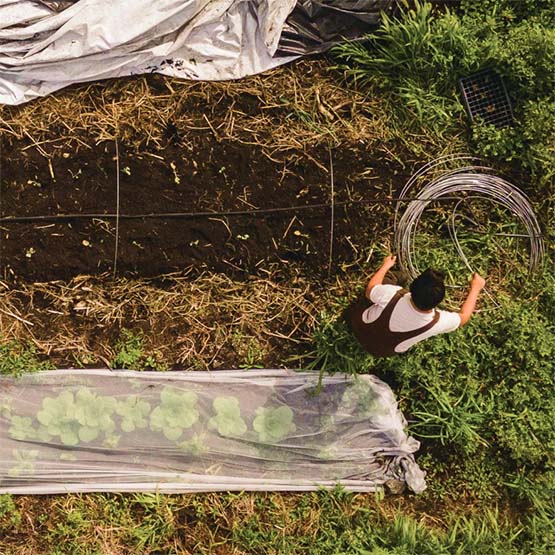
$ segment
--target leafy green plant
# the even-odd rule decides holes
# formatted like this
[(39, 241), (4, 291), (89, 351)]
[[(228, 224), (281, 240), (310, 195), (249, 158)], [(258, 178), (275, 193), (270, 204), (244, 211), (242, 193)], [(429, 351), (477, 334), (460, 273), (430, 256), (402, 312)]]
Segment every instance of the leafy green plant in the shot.
[(18, 377), (25, 373), (32, 373), (52, 369), (53, 365), (47, 361), (42, 361), (38, 358), (35, 346), (31, 344), (17, 341), (18, 340), (12, 340), (0, 345), (0, 375), (9, 375)]
[(177, 444), (177, 446), (185, 452), (189, 453), (195, 456), (197, 456), (207, 451), (208, 448), (207, 443), (207, 434), (204, 432), (194, 434), (191, 438)]
[(256, 337), (249, 336), (236, 329), (232, 333), (231, 338), (232, 346), (239, 356), (243, 359), (239, 364), (239, 368), (257, 368), (262, 367), (260, 363), (266, 354), (262, 346)]
[(523, 143), (529, 147), (518, 150), (518, 144), (513, 148), (516, 153), (520, 152), (520, 159), (545, 183), (552, 182), (555, 176), (555, 95), (543, 99), (527, 102), (523, 107), (522, 117), (523, 123), (522, 127)]
[(426, 473), (427, 490), (423, 493), (423, 502), (433, 504), (440, 502), (446, 502), (456, 504), (463, 504), (472, 499), (472, 504), (487, 506), (493, 506), (507, 498), (507, 489), (499, 486), (507, 479), (507, 469), (491, 457), (491, 451), (485, 448), (481, 448), (468, 455), (466, 450), (443, 448), (441, 453), (428, 449), (418, 454), (418, 464)]
[(544, 185), (550, 182), (555, 174), (555, 75), (553, 71), (555, 64), (555, 29), (553, 25), (553, 15), (555, 6), (551, 6), (551, 23), (541, 19), (541, 8), (533, 9), (518, 18), (509, 20), (505, 26), (499, 23), (493, 26), (469, 16), (462, 18), (466, 25), (474, 25), (483, 47), (485, 64), (503, 76), (512, 101), (516, 124), (512, 129), (496, 129), (478, 122), (473, 126), (473, 140), (475, 150), (478, 154), (515, 162), (528, 168), (539, 183)]
[(506, 25), (529, 18), (547, 23), (555, 23), (555, 4), (554, 0), (519, 0), (517, 3), (512, 0), (481, 0), (479, 3), (474, 0), (461, 0), (460, 6), (462, 13), (472, 21), (479, 21), (488, 18), (495, 21), (500, 25)]
[(115, 424), (112, 417), (116, 407), (116, 402), (114, 398), (110, 397), (99, 396), (87, 389), (83, 388), (74, 393), (70, 391), (64, 391), (55, 398), (45, 398), (42, 403), (42, 407), (37, 413), (37, 419), (51, 437), (59, 437), (63, 444), (73, 446), (81, 442), (90, 442), (96, 440), (100, 434), (110, 435), (115, 429)]
[(152, 408), (149, 403), (140, 399), (138, 396), (134, 395), (126, 398), (118, 402), (116, 408), (116, 413), (121, 416), (122, 416), (121, 427), (124, 432), (132, 432), (138, 429), (145, 428), (148, 424), (148, 417)]
[(197, 401), (197, 394), (189, 391), (183, 392), (175, 388), (165, 387), (160, 394), (160, 405), (153, 410), (150, 416), (150, 428), (154, 431), (162, 431), (165, 437), (169, 440), (175, 441), (181, 437), (184, 430), (193, 426), (197, 421), (199, 417), (199, 413), (196, 407)]
[(217, 397), (213, 402), (213, 408), (217, 414), (209, 420), (208, 425), (209, 429), (217, 429), (219, 434), (223, 436), (241, 436), (246, 432), (247, 427), (241, 416), (240, 405), (237, 397)]
[(17, 415), (13, 415), (10, 419), (10, 427), (8, 431), (9, 435), (14, 439), (19, 440), (24, 440), (28, 438), (36, 438), (36, 431), (33, 425), (33, 420), (29, 417), (22, 417)]
[(296, 427), (293, 421), (293, 411), (287, 406), (279, 407), (259, 407), (255, 412), (256, 416), (253, 422), (253, 428), (258, 433), (260, 442), (275, 442), (279, 441), (291, 433), (295, 431)]
[[(380, 376), (393, 386), (409, 419), (419, 419), (412, 430), (421, 436), (435, 455), (441, 457), (447, 444), (464, 460), (479, 453), (489, 453), (488, 460), (497, 457), (500, 450), (507, 465), (516, 464), (534, 468), (553, 463), (552, 454), (555, 450), (555, 398), (544, 393), (555, 388), (554, 362), (555, 356), (555, 286), (548, 261), (544, 275), (508, 284), (516, 291), (510, 296), (494, 296), (499, 308), (474, 315), (469, 324), (456, 332), (432, 338), (417, 345), (401, 356), (388, 359), (375, 359), (358, 348), (357, 341), (338, 317), (345, 307), (345, 299), (335, 297), (330, 300), (330, 312), (322, 314), (314, 329), (313, 342), (303, 365), (315, 367), (323, 372), (370, 373)], [(431, 260), (437, 259), (437, 249), (430, 248), (428, 254)], [(481, 263), (476, 250), (476, 264)]]
[(0, 494), (0, 532), (20, 525), (22, 516), (20, 511), (16, 505), (13, 497), (9, 494)]
[(406, 398), (406, 411), (410, 414), (419, 414), (430, 426), (435, 421), (437, 427), (427, 430), (438, 439), (445, 442), (449, 436), (466, 452), (472, 452), (487, 442), (492, 448), (503, 449), (507, 459), (522, 464), (541, 465), (548, 461), (555, 448), (555, 431), (551, 424), (555, 418), (555, 398), (544, 393), (555, 387), (553, 364), (555, 357), (555, 326), (541, 313), (547, 308), (536, 301), (520, 302), (507, 298), (497, 298), (501, 306), (498, 310), (475, 315), (467, 326), (460, 331), (431, 339), (416, 346), (400, 358), (379, 361), (374, 370), (393, 377), (399, 385), (400, 395)]
[[(431, 3), (415, 0), (411, 5), (407, 2), (398, 18), (384, 17), (382, 26), (363, 43), (355, 42), (339, 45), (333, 51), (341, 63), (340, 67), (356, 86), (383, 97), (390, 110), (392, 127), (396, 129), (399, 140), (414, 153), (420, 154), (422, 140), (431, 140), (441, 153), (445, 150), (445, 140), (457, 145), (466, 118), (458, 89), (458, 79), (484, 69), (494, 70), (504, 78), (512, 103), (516, 122), (514, 127), (500, 129), (475, 120), (465, 146), (481, 156), (514, 163), (529, 168), (536, 182), (543, 186), (549, 183), (555, 174), (555, 116), (554, 109), (555, 71), (555, 23), (553, 0), (528, 0), (516, 3), (509, 0), (493, 0), (489, 2), (463, 2), (459, 12), (435, 11)], [(521, 9), (524, 4), (534, 5), (529, 9)], [(406, 140), (407, 133), (413, 140)]]
[(34, 474), (36, 462), (39, 456), (39, 451), (35, 449), (16, 449), (12, 451), (12, 459), (14, 463), (8, 470), (8, 474), (10, 477), (29, 476)]
[(338, 411), (346, 410), (350, 411), (354, 410), (358, 413), (365, 415), (376, 415), (381, 412), (378, 401), (378, 397), (375, 391), (371, 386), (367, 377), (363, 376), (357, 376), (355, 381), (350, 385), (346, 389), (342, 396)]
[(144, 336), (142, 332), (134, 333), (130, 330), (124, 328), (121, 333), (121, 337), (116, 345), (116, 355), (113, 362), (113, 366), (117, 368), (122, 368), (136, 370), (142, 370), (149, 368), (162, 371), (167, 370), (167, 366), (159, 363), (156, 356), (146, 354), (144, 344)]
[(517, 156), (517, 153), (525, 148), (524, 139), (521, 132), (516, 127), (509, 127), (499, 128), (490, 124), (486, 124), (477, 117), (472, 127), (472, 139), (474, 142), (475, 151), (481, 156), (487, 159), (494, 158), (511, 161)]

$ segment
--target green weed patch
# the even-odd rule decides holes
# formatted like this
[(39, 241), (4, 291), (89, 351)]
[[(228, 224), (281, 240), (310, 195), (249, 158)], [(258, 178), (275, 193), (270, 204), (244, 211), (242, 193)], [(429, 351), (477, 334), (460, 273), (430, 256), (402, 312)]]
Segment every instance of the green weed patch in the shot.
[(31, 343), (20, 342), (16, 340), (12, 340), (0, 345), (0, 375), (20, 376), (24, 373), (32, 373), (45, 370), (52, 369), (53, 365), (49, 362), (39, 358), (36, 348)]
[[(409, 150), (417, 154), (424, 148), (417, 136), (435, 137), (436, 149), (441, 152), (460, 135), (461, 129), (468, 129), (465, 146), (480, 156), (507, 162), (514, 162), (529, 169), (537, 182), (544, 186), (550, 183), (555, 175), (555, 31), (554, 22), (555, 5), (552, 0), (533, 0), (518, 2), (499, 0), (484, 2), (464, 1), (458, 10), (435, 11), (431, 3), (415, 0), (409, 10), (408, 3), (398, 18), (384, 16), (383, 25), (364, 42), (348, 43), (337, 46), (334, 51), (343, 69), (357, 87), (367, 91), (368, 95), (380, 94), (388, 101), (393, 125), (398, 128), (400, 139)], [(516, 122), (514, 127), (498, 129), (477, 120), (468, 128), (458, 86), (458, 79), (484, 69), (494, 70), (504, 78), (512, 104)], [(403, 136), (412, 136), (413, 140), (401, 140)]]

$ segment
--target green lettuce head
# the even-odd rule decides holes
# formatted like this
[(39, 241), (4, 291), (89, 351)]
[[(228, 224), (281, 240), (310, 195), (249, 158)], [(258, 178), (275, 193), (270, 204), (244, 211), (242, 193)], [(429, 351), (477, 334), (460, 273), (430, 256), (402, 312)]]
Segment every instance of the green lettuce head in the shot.
[(8, 470), (8, 475), (11, 477), (18, 477), (23, 476), (27, 477), (33, 475), (35, 471), (35, 465), (36, 461), (39, 456), (39, 450), (12, 450), (12, 455), (13, 459), (16, 464)]
[(112, 416), (116, 407), (116, 400), (112, 397), (105, 397), (99, 396), (86, 389), (80, 389), (76, 394), (75, 398), (77, 406), (76, 416), (79, 423), (82, 426), (79, 432), (79, 436), (82, 441), (92, 441), (97, 438), (100, 433), (110, 433), (114, 431), (115, 425)]
[(160, 397), (160, 405), (153, 410), (150, 416), (150, 428), (154, 431), (162, 431), (165, 437), (172, 441), (179, 439), (185, 429), (189, 428), (196, 423), (199, 417), (199, 413), (196, 408), (197, 400), (197, 395), (193, 392), (183, 392), (173, 388), (167, 387), (162, 390)]
[(116, 428), (112, 418), (116, 402), (112, 397), (101, 397), (84, 388), (75, 393), (68, 391), (64, 391), (56, 398), (45, 398), (42, 403), (42, 407), (37, 414), (37, 418), (44, 429), (39, 431), (45, 432), (54, 437), (59, 437), (63, 445), (77, 445), (80, 441), (87, 442), (93, 441), (102, 433), (110, 433)]
[(32, 424), (32, 419), (28, 417), (23, 417), (15, 415), (11, 417), (9, 432), (9, 434), (13, 439), (20, 440), (31, 439), (35, 437), (35, 430)]
[(296, 426), (293, 422), (293, 411), (287, 406), (282, 406), (277, 408), (267, 407), (259, 407), (256, 411), (256, 416), (253, 422), (253, 428), (259, 435), (260, 442), (277, 442), (296, 430)]
[(247, 427), (241, 416), (239, 402), (237, 398), (228, 396), (229, 397), (218, 397), (213, 401), (213, 405), (216, 415), (209, 420), (208, 426), (211, 430), (217, 428), (219, 434), (223, 436), (241, 436), (246, 432)]
[(380, 402), (380, 395), (372, 386), (372, 382), (365, 376), (357, 376), (352, 384), (348, 385), (342, 397), (341, 402), (338, 408), (338, 412), (346, 412), (350, 413), (354, 411), (358, 414), (366, 416), (377, 416), (385, 414), (384, 408)]
[(148, 425), (147, 417), (150, 413), (151, 407), (149, 403), (140, 399), (137, 395), (127, 397), (125, 400), (118, 402), (116, 409), (116, 413), (122, 417), (121, 428), (124, 432), (132, 432), (138, 429), (144, 428)]

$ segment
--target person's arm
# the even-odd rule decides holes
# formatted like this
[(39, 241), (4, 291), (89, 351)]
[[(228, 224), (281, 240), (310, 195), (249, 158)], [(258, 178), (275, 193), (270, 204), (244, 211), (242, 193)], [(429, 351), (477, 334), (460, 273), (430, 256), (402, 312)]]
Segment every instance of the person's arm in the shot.
[(485, 285), (485, 279), (481, 277), (478, 273), (474, 273), (471, 282), (469, 292), (460, 310), (459, 314), (461, 322), (460, 326), (463, 326), (470, 320), (471, 316), (475, 309), (476, 302), (480, 292)]
[(381, 285), (386, 274), (395, 264), (396, 260), (396, 256), (390, 255), (384, 259), (381, 266), (375, 274), (371, 278), (368, 283), (366, 287), (365, 294), (366, 298), (370, 300), (370, 294), (373, 287), (377, 285)]

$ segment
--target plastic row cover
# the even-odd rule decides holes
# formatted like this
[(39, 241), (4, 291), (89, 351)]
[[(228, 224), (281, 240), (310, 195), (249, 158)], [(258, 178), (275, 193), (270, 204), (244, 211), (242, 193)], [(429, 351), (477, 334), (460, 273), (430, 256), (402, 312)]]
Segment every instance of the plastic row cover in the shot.
[(295, 4), (295, 0), (256, 0), (248, 1), (224, 0), (81, 0), (74, 2), (48, 2), (0, 0), (0, 103), (17, 104), (45, 95), (74, 83), (153, 72), (196, 80), (234, 79), (264, 71), (295, 58), (290, 57), (272, 57), (277, 47), (283, 23)]
[(324, 377), (319, 387), (318, 374), (278, 370), (266, 370), (164, 373), (98, 370), (57, 370), (15, 378), (0, 376), (0, 493), (54, 493), (100, 491), (143, 491), (184, 492), (230, 490), (309, 490), (341, 484), (351, 491), (374, 491), (385, 485), (405, 482), (415, 493), (425, 490), (424, 475), (415, 462), (413, 455), (420, 443), (404, 434), (405, 421), (389, 387), (374, 376), (347, 377), (339, 376)]
[(391, 0), (168, 0), (0, 0), (0, 103), (17, 104), (45, 95), (74, 83), (154, 72), (193, 80), (214, 80), (235, 79), (261, 72), (294, 59), (299, 55), (322, 51), (340, 40), (362, 36), (378, 23), (381, 10), (390, 9)]

